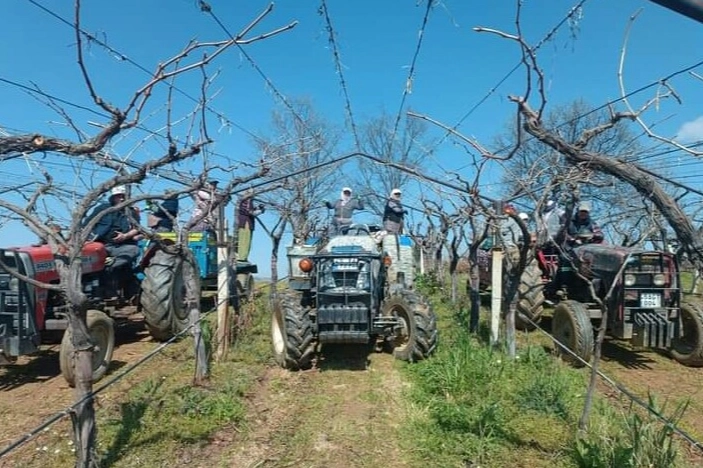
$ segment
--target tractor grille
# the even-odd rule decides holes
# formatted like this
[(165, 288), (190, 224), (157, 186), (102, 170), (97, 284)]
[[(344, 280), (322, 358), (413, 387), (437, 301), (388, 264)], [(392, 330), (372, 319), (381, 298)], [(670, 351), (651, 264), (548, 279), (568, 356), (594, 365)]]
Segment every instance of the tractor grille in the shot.
[(624, 327), (631, 327), (632, 343), (636, 346), (659, 348), (666, 348), (670, 346), (674, 331), (673, 324), (678, 313), (680, 292), (675, 262), (672, 256), (662, 252), (649, 252), (644, 254), (632, 255), (622, 276), (623, 288), (623, 308), (621, 312), (621, 316)]
[(364, 304), (360, 302), (346, 305), (342, 304), (333, 304), (319, 307), (317, 311), (318, 337), (321, 343), (364, 343), (368, 342), (369, 336), (369, 308)]
[(320, 262), (318, 288), (318, 292), (338, 292), (342, 293), (357, 290), (368, 291), (370, 287), (370, 264), (368, 260), (351, 257), (349, 258), (336, 258), (326, 259)]

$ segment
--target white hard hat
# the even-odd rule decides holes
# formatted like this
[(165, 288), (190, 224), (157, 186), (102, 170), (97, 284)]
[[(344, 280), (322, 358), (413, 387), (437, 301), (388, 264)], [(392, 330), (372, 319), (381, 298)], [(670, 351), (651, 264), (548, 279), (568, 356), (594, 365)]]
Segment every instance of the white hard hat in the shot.
[(528, 214), (522, 212), (518, 214), (519, 218), (523, 220), (523, 221), (527, 221), (529, 218)]
[(111, 197), (117, 195), (126, 195), (127, 189), (126, 191), (126, 186), (122, 185), (120, 185), (111, 189), (110, 195)]

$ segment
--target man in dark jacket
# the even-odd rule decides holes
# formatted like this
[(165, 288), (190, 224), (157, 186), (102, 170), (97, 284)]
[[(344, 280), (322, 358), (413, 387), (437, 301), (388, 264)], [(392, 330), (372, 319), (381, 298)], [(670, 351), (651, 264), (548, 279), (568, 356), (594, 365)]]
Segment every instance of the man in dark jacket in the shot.
[(265, 211), (264, 205), (260, 204), (256, 207), (254, 206), (252, 190), (247, 190), (243, 195), (237, 210), (237, 225), (238, 229), (237, 234), (238, 249), (237, 256), (237, 260), (246, 262), (250, 253), (252, 236), (255, 228), (255, 217), (261, 214)]
[(352, 215), (354, 210), (364, 210), (364, 205), (362, 200), (358, 198), (352, 198), (352, 189), (348, 187), (344, 187), (341, 192), (340, 197), (334, 204), (327, 201), (324, 202), (328, 209), (335, 209), (332, 224), (332, 235), (339, 234), (346, 234), (352, 223)]
[(384, 230), (391, 234), (401, 234), (403, 229), (404, 216), (408, 212), (402, 207), (401, 198), (402, 193), (401, 190), (396, 188), (392, 190), (391, 194), (385, 206), (383, 217), (383, 224)]
[[(137, 244), (140, 234), (133, 220), (138, 221), (138, 212), (130, 206), (124, 209), (104, 214), (95, 225), (92, 231), (92, 240), (104, 244), (109, 258), (113, 259), (106, 269), (108, 285), (107, 298), (113, 297), (116, 293), (117, 286), (123, 278), (113, 274), (120, 269), (130, 269), (139, 254), (139, 248)], [(126, 200), (126, 187), (118, 186), (112, 189), (108, 202), (98, 205), (87, 218), (86, 223), (93, 219), (100, 213)], [(128, 298), (136, 291), (125, 291)]]
[(603, 240), (603, 234), (599, 226), (590, 216), (590, 204), (587, 202), (580, 202), (577, 208), (577, 211), (566, 226), (564, 251), (559, 256), (559, 267), (554, 278), (545, 288), (545, 294), (552, 297), (555, 293), (559, 295), (567, 275), (563, 267), (570, 267), (577, 258), (574, 248), (586, 243), (601, 243)]
[(575, 246), (585, 243), (600, 243), (603, 239), (603, 234), (599, 226), (590, 216), (590, 205), (586, 202), (580, 202), (577, 212), (570, 221), (567, 227), (566, 238), (568, 245)]
[(174, 222), (178, 213), (179, 203), (177, 196), (171, 196), (161, 201), (153, 202), (149, 201), (146, 206), (150, 211), (148, 228), (149, 227), (157, 232), (170, 232), (174, 230)]

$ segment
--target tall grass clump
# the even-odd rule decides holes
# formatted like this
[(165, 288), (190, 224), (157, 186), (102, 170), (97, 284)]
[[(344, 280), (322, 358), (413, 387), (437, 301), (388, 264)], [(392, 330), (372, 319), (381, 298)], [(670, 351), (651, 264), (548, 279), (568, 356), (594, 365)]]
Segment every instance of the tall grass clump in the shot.
[(610, 427), (605, 430), (601, 427), (591, 426), (590, 430), (575, 439), (573, 447), (573, 458), (579, 468), (607, 468), (611, 467), (628, 468), (650, 467), (655, 468), (671, 468), (684, 465), (679, 453), (678, 444), (674, 437), (673, 427), (679, 423), (688, 406), (688, 401), (680, 402), (668, 415), (666, 409), (667, 405), (659, 405), (654, 397), (650, 393), (648, 402), (649, 406), (670, 421), (670, 424), (663, 423), (659, 418), (644, 410), (631, 410), (622, 416), (613, 418), (615, 427)]

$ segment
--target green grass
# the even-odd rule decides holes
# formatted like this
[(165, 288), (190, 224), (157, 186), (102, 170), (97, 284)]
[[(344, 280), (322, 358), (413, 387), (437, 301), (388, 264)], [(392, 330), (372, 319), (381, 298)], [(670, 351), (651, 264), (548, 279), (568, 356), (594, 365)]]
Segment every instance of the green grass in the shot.
[[(614, 409), (611, 403), (597, 396), (588, 432), (578, 435), (577, 422), (583, 406), (589, 372), (570, 368), (559, 361), (538, 344), (523, 344), (518, 346), (518, 358), (512, 361), (499, 349), (490, 349), (482, 335), (468, 334), (466, 316), (435, 294), (433, 302), (439, 318), (441, 337), (438, 353), (430, 359), (404, 369), (413, 386), (408, 395), (413, 419), (406, 429), (407, 450), (412, 454), (414, 464), (439, 467), (470, 466), (493, 467), (637, 467), (641, 466), (664, 467), (684, 466), (669, 429), (639, 412)], [(679, 406), (671, 414), (674, 419), (680, 418), (683, 411)]]
[[(255, 304), (245, 306), (245, 313), (250, 314), (249, 327), (234, 340), (228, 360), (211, 365), (211, 377), (207, 386), (193, 386), (194, 363), (192, 340), (185, 340), (168, 349), (165, 358), (156, 363), (148, 373), (148, 378), (138, 374), (134, 379), (135, 383), (119, 401), (99, 411), (99, 450), (104, 466), (178, 466), (190, 457), (189, 452), (204, 447), (219, 430), (232, 427), (237, 431), (246, 431), (244, 424), (246, 412), (244, 396), (254, 385), (259, 367), (270, 358), (267, 323), (264, 313), (255, 313)], [(206, 328), (214, 328), (214, 316), (210, 316)]]

